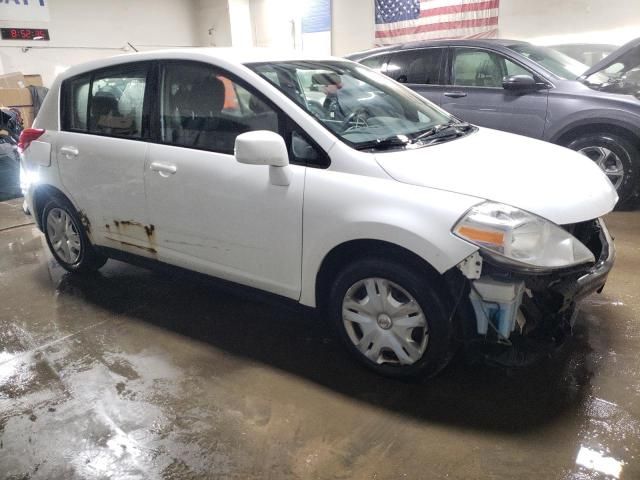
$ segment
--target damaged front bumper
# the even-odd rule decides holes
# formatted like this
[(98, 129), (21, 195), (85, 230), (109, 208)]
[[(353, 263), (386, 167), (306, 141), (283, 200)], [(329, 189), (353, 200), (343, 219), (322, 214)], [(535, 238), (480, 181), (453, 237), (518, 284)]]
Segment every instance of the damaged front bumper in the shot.
[(467, 327), (462, 329), (465, 340), (511, 347), (526, 347), (535, 349), (541, 346), (559, 344), (572, 329), (578, 302), (592, 293), (602, 291), (615, 260), (615, 247), (604, 222), (599, 219), (564, 227), (590, 249), (597, 261), (593, 263), (572, 268), (540, 272), (501, 263), (491, 256), (478, 251), (457, 266), (469, 287), (466, 289), (468, 301), (466, 307), (460, 308), (458, 315)]

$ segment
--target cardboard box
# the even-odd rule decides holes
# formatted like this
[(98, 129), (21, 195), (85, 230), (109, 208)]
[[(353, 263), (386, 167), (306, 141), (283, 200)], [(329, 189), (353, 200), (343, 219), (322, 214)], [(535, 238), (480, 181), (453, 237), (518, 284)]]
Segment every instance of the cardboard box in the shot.
[(8, 74), (0, 75), (0, 88), (23, 88), (27, 86), (25, 79), (22, 73), (17, 72), (9, 73)]
[(25, 86), (43, 86), (42, 78), (41, 75), (37, 74), (27, 74), (25, 75), (24, 76)]
[(16, 107), (31, 106), (33, 105), (31, 94), (28, 88), (0, 88), (0, 106)]

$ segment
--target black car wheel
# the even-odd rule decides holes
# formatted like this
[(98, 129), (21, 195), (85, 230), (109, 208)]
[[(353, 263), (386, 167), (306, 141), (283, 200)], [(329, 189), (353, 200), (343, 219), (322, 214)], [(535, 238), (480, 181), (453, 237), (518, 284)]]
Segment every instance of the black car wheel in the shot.
[(370, 258), (357, 261), (348, 266), (337, 276), (330, 291), (329, 314), (340, 338), (354, 357), (367, 367), (380, 374), (393, 377), (405, 377), (419, 375), (434, 375), (445, 367), (452, 355), (452, 329), (446, 309), (440, 293), (427, 279), (424, 274), (397, 263), (375, 258)]
[(602, 169), (616, 189), (619, 197), (619, 206), (624, 206), (634, 195), (638, 186), (640, 163), (640, 153), (634, 145), (624, 138), (616, 135), (608, 134), (587, 134), (577, 138), (569, 143), (568, 147), (583, 154), (592, 160)]
[(91, 244), (74, 208), (69, 202), (62, 198), (52, 197), (44, 207), (42, 218), (42, 225), (47, 243), (54, 257), (63, 268), (70, 272), (84, 273), (99, 270), (106, 262), (108, 258), (97, 252)]

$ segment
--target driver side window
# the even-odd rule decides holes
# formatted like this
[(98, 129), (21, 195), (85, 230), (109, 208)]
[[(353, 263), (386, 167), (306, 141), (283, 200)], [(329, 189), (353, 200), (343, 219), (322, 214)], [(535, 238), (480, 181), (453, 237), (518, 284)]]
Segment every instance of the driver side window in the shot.
[(503, 56), (496, 53), (478, 49), (470, 49), (460, 48), (455, 50), (454, 56), (452, 76), (452, 84), (458, 86), (490, 87), (497, 88), (501, 88), (504, 76), (519, 75), (532, 75), (531, 73)]
[(171, 63), (163, 66), (161, 78), (161, 139), (163, 143), (208, 150), (233, 155), (236, 136), (243, 133), (258, 130), (268, 130), (280, 133), (279, 114), (254, 94), (236, 82), (207, 65), (194, 63)]

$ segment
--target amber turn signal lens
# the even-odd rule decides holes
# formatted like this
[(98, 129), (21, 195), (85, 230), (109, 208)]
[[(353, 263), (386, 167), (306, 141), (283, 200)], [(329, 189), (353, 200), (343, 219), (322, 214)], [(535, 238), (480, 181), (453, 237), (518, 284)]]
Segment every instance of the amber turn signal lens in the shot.
[(503, 245), (504, 241), (504, 233), (492, 231), (478, 229), (466, 226), (461, 226), (458, 230), (458, 234), (469, 239), (470, 240), (485, 244)]

